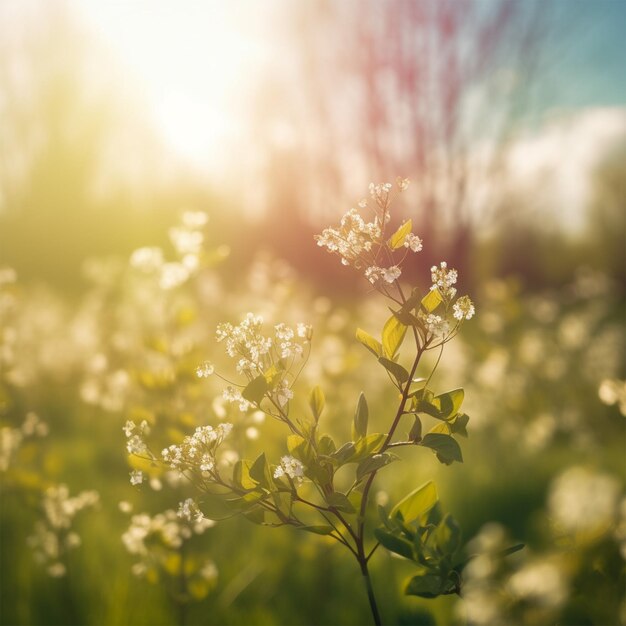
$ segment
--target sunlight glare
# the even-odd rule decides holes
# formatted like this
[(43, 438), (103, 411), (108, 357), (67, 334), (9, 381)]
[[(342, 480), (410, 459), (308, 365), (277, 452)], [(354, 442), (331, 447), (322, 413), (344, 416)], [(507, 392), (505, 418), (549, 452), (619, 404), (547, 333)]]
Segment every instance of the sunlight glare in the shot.
[(221, 170), (224, 153), (244, 135), (245, 116), (250, 100), (250, 92), (264, 72), (272, 53), (266, 31), (273, 13), (273, 2), (259, 3), (246, 3), (239, 0), (220, 2), (184, 0), (176, 3), (164, 0), (125, 2), (102, 2), (98, 0), (74, 0), (85, 19), (115, 55), (116, 60), (135, 82), (132, 86), (149, 109), (149, 116), (169, 147), (190, 164), (200, 169)]

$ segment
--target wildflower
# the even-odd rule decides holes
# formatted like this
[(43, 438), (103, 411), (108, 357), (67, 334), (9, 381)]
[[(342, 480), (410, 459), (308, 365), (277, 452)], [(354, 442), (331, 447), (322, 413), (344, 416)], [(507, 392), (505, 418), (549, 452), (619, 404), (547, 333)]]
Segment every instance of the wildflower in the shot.
[(414, 252), (420, 252), (423, 248), (423, 243), (420, 237), (412, 233), (408, 233), (405, 238), (403, 246), (409, 249)]
[(223, 392), (223, 397), (226, 401), (239, 404), (239, 409), (242, 413), (246, 411), (253, 407), (253, 404), (247, 400), (241, 395), (241, 391), (232, 387), (233, 386), (228, 386)]
[(292, 456), (286, 455), (281, 458), (281, 464), (277, 466), (274, 472), (274, 478), (280, 478), (286, 475), (287, 476), (297, 482), (298, 484), (302, 482), (304, 475), (304, 468), (303, 464)]
[(475, 313), (475, 308), (472, 302), (468, 296), (461, 296), (453, 306), (453, 314), (454, 318), (460, 321), (464, 319), (468, 320), (472, 318)]
[(383, 270), (377, 266), (371, 266), (365, 269), (365, 276), (370, 283), (375, 284), (380, 278)]
[(188, 521), (201, 521), (204, 517), (198, 506), (192, 498), (188, 498), (184, 501), (179, 503), (179, 507), (177, 512), (177, 516), (182, 519)]
[(127, 441), (126, 447), (129, 454), (141, 455), (147, 452), (147, 448), (146, 444), (143, 440), (140, 435), (134, 435), (129, 437)]
[(214, 373), (214, 368), (213, 364), (208, 361), (204, 361), (203, 363), (196, 368), (195, 373), (198, 378), (207, 378)]
[(366, 222), (356, 209), (351, 209), (342, 217), (339, 229), (331, 228), (325, 228), (321, 235), (315, 236), (318, 246), (325, 247), (331, 252), (335, 252), (341, 256), (343, 265), (358, 264), (362, 256), (371, 251), (374, 244), (381, 245), (382, 231), (378, 218), (373, 222)]
[(144, 475), (142, 471), (138, 470), (133, 470), (130, 474), (130, 481), (131, 485), (138, 485), (142, 483), (144, 479)]
[(296, 327), (298, 337), (310, 340), (312, 333), (312, 326), (308, 324), (298, 323)]
[(401, 269), (395, 265), (388, 268), (382, 268), (382, 276), (385, 281), (389, 283), (392, 283), (399, 278), (401, 274)]
[(447, 262), (441, 261), (439, 269), (436, 265), (431, 267), (431, 278), (433, 283), (431, 290), (439, 289), (442, 297), (449, 299), (453, 298), (456, 294), (456, 288), (451, 286), (457, 283), (458, 273), (456, 269), (447, 269)]
[(446, 336), (449, 332), (449, 324), (447, 320), (438, 315), (432, 314), (426, 314), (421, 313), (420, 316), (425, 323), (428, 332), (436, 336)]
[(136, 424), (132, 420), (128, 420), (123, 428), (124, 433), (127, 438), (130, 438), (134, 429), (136, 428)]

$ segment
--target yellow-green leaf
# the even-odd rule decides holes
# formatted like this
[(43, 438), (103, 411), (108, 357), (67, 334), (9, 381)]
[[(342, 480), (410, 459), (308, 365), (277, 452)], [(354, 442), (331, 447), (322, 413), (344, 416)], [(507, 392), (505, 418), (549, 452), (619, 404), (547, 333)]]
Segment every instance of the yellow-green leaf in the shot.
[(409, 523), (419, 518), (430, 510), (438, 502), (438, 496), (435, 484), (431, 480), (409, 494), (398, 503), (391, 511), (390, 517), (396, 516), (400, 513), (405, 523)]
[(426, 296), (423, 297), (421, 301), (421, 305), (426, 312), (429, 313), (433, 312), (443, 301), (443, 299), (440, 293), (438, 288), (429, 291)]
[(395, 250), (403, 246), (406, 236), (411, 232), (412, 228), (412, 221), (413, 220), (409, 219), (400, 226), (390, 238), (388, 242), (391, 249)]
[(382, 344), (364, 330), (357, 328), (356, 335), (357, 340), (361, 343), (371, 352), (377, 357), (381, 356), (383, 353), (383, 349)]
[(321, 415), (325, 406), (325, 398), (323, 393), (320, 387), (316, 386), (312, 391), (310, 396), (309, 403), (314, 416), (316, 422), (319, 421)]
[(393, 359), (404, 339), (407, 330), (407, 326), (400, 322), (395, 315), (392, 315), (385, 324), (382, 333), (382, 343), (385, 354), (388, 358)]

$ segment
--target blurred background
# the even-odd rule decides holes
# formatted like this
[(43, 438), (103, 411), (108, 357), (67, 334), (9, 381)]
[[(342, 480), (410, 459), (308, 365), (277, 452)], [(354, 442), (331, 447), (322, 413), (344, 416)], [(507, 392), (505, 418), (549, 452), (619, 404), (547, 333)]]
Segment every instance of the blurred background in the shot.
[[(386, 308), (354, 273), (315, 245), (312, 237), (367, 195), (367, 184), (407, 177), (412, 184), (394, 207), (394, 221), (410, 217), (425, 247), (404, 275), (417, 284), (428, 284), (429, 267), (443, 259), (459, 270), (461, 290), (476, 299), (478, 313), (445, 355), (436, 384), (465, 387), (471, 428), (463, 466), (438, 468), (429, 458), (406, 457), (412, 471), (381, 486), (380, 499), (401, 497), (418, 476), (435, 476), (445, 505), (460, 521), (467, 541), (525, 541), (527, 548), (514, 564), (475, 572), (466, 600), (420, 601), (400, 594), (406, 564), (381, 556), (374, 569), (388, 623), (625, 624), (624, 575), (626, 508), (623, 503), (626, 399), (624, 348), (626, 102), (622, 45), (626, 4), (617, 0), (359, 0), (331, 1), (0, 0), (0, 581), (0, 618), (3, 624), (278, 624), (368, 624), (367, 608), (352, 562), (325, 543), (233, 520), (207, 530), (198, 540), (197, 592), (182, 616), (172, 581), (178, 574), (158, 529), (154, 532), (166, 555), (121, 539), (135, 513), (157, 514), (179, 502), (163, 476), (153, 475), (150, 489), (130, 487), (122, 426), (131, 415), (172, 430), (223, 419), (237, 420), (247, 457), (262, 446), (282, 453), (277, 428), (253, 416), (228, 416), (216, 383), (195, 380), (193, 368), (214, 353), (214, 325), (258, 310), (270, 320), (313, 323), (317, 333), (301, 392), (320, 382), (329, 400), (328, 430), (345, 435), (359, 390), (366, 387), (381, 415), (394, 397), (352, 340), (357, 325), (375, 333), (384, 321)], [(188, 216), (206, 212), (208, 224)]]

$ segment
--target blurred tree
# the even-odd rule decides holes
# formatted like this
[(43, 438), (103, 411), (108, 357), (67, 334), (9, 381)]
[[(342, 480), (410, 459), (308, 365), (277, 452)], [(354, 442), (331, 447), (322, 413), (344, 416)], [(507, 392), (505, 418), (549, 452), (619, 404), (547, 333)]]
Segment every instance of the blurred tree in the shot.
[(435, 236), (443, 237), (450, 244), (449, 258), (459, 265), (467, 266), (473, 233), (491, 218), (496, 205), (490, 200), (490, 186), (496, 186), (507, 143), (529, 109), (531, 80), (539, 60), (546, 28), (546, 6), (538, 2), (441, 0), (365, 0), (337, 3), (322, 1), (294, 4), (291, 16), (289, 48), (293, 79), (288, 85), (265, 85), (265, 98), (260, 105), (266, 128), (266, 144), (279, 147), (268, 155), (268, 178), (277, 188), (286, 181), (271, 179), (275, 159), (285, 162), (285, 152), (290, 150), (292, 162), (287, 184), (298, 188), (296, 205), (292, 193), (284, 188), (272, 190), (272, 208), (283, 215), (294, 210), (326, 218), (348, 202), (355, 202), (354, 189), (365, 189), (369, 181), (393, 180), (398, 174), (412, 179), (410, 215), (419, 223), (418, 232), (429, 243), (424, 256), (435, 247)]

